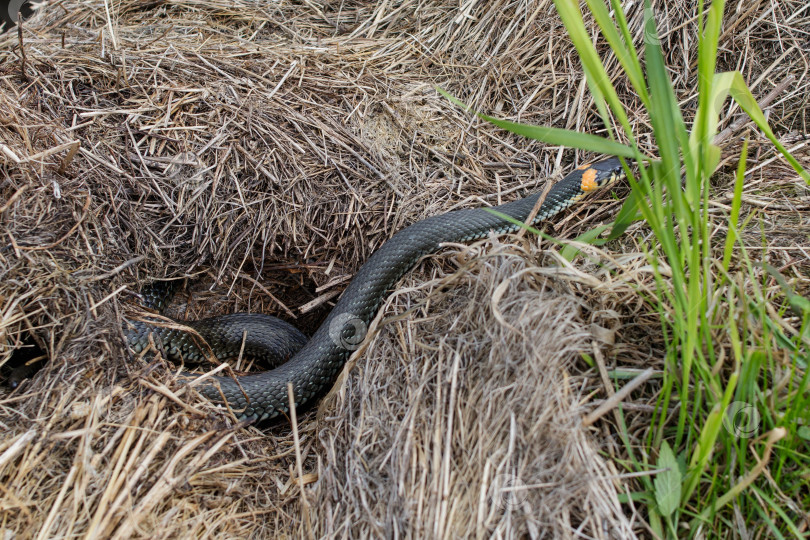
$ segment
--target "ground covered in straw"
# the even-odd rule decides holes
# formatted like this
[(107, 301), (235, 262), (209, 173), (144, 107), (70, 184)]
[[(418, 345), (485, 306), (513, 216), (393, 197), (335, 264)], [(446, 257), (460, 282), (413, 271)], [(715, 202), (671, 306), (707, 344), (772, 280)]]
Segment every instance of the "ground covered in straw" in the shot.
[[(45, 366), (16, 390), (0, 389), (0, 538), (90, 537), (421, 537), (500, 536), (622, 538), (648, 534), (642, 511), (618, 498), (636, 488), (612, 461), (624, 459), (612, 416), (589, 415), (614, 392), (604, 366), (620, 367), (629, 375), (663, 367), (659, 315), (644, 301), (653, 279), (635, 239), (645, 237), (641, 225), (604, 251), (590, 249), (572, 265), (559, 256), (559, 248), (526, 234), (455, 246), (422, 262), (399, 286), (374, 324), (378, 332), (358, 351), (332, 394), (299, 420), (297, 435), (285, 424), (245, 429), (175, 380), (172, 366), (150, 356), (135, 357), (124, 347), (120, 322), (134, 313), (135, 292), (150, 278), (187, 279), (172, 312), (186, 319), (240, 310), (276, 314), (311, 334), (368, 255), (395, 231), (422, 218), (449, 210), (511, 201), (593, 156), (521, 139), (470, 118), (436, 93), (437, 83), (480, 110), (517, 120), (601, 133), (577, 58), (550, 0), (401, 2), (65, 1), (48, 6), (17, 32), (0, 37), (0, 374), (7, 379), (19, 350), (34, 340), (48, 358)], [(807, 167), (808, 80), (804, 55), (808, 14), (800, 1), (731, 4), (722, 37), (721, 66), (741, 70), (756, 95), (768, 104), (772, 126)], [(753, 250), (768, 246), (771, 263), (795, 277), (798, 292), (810, 291), (805, 190), (765, 144), (726, 108), (726, 163), (734, 165), (742, 134), (755, 137), (745, 213), (767, 211), (747, 233)], [(694, 101), (695, 17), (693, 2), (657, 2), (672, 76), (685, 102)], [(569, 239), (614, 216), (627, 187), (620, 186), (567, 213), (546, 230)], [(655, 399), (655, 371), (643, 390), (627, 400), (629, 439), (645, 437)], [(641, 41), (642, 9), (631, 8), (634, 37)], [(727, 204), (727, 185), (721, 176), (714, 205)], [(641, 112), (633, 120), (639, 133), (649, 130)]]

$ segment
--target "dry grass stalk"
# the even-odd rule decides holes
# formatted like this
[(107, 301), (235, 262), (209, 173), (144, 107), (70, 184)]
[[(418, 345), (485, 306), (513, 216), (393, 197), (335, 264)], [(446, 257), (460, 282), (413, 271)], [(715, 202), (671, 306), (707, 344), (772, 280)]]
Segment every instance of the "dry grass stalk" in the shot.
[[(384, 316), (416, 308), (382, 330), (325, 407), (321, 423), (312, 415), (299, 419), (299, 446), (286, 426), (263, 431), (230, 427), (228, 417), (179, 387), (161, 360), (131, 359), (122, 347), (120, 324), (127, 302), (146, 278), (190, 278), (203, 289), (174, 312), (190, 318), (227, 311), (264, 311), (292, 319), (307, 332), (316, 326), (359, 265), (393, 232), (425, 216), (472, 205), (497, 204), (544, 185), (546, 177), (583, 156), (517, 138), (476, 122), (437, 96), (432, 85), (439, 83), (478, 108), (525, 121), (599, 132), (578, 62), (549, 1), (395, 3), (188, 1), (146, 3), (67, 0), (28, 20), (21, 34), (0, 36), (0, 234), (0, 370), (30, 334), (47, 353), (50, 363), (17, 391), (0, 390), (0, 533), (16, 537), (256, 537), (305, 533), (299, 485), (306, 485), (313, 531), (347, 536), (584, 535), (644, 534), (643, 517), (616, 503), (616, 494), (633, 488), (604, 456), (623, 457), (607, 415), (587, 430), (577, 421), (608, 395), (595, 373), (574, 361), (595, 342), (611, 366), (661, 369), (659, 322), (640, 293), (651, 294), (651, 274), (631, 236), (594, 257), (604, 265), (568, 265), (526, 237), (514, 247), (480, 244), (484, 256), (449, 276), (446, 256), (424, 264), (391, 301)], [(794, 81), (770, 103), (771, 121), (785, 139), (808, 131), (806, 55), (799, 29), (810, 22), (802, 1), (755, 2), (728, 12), (720, 64), (740, 69), (761, 97), (792, 75)], [(771, 240), (770, 261), (789, 275), (799, 292), (810, 291), (810, 255), (797, 236), (808, 191), (764, 149), (746, 190), (746, 211), (758, 212)], [(676, 1), (662, 7), (665, 44), (682, 101), (694, 100), (695, 20), (691, 2)], [(558, 221), (554, 233), (569, 237), (613, 216), (620, 203), (604, 195)], [(645, 437), (656, 389), (652, 381), (628, 404), (629, 440)], [(729, 164), (733, 156), (743, 130), (727, 135)], [(641, 4), (631, 14), (632, 32), (640, 40)], [(648, 119), (638, 110), (632, 118), (640, 134), (648, 129)], [(792, 146), (807, 161), (808, 141), (797, 137)], [(762, 244), (755, 226), (745, 239), (753, 250)], [(304, 477), (295, 471), (298, 450)]]

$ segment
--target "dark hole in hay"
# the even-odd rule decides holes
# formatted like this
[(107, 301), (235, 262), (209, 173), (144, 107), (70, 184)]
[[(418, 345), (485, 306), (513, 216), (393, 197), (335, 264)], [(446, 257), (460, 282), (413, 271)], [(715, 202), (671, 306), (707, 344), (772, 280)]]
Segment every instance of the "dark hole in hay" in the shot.
[[(342, 284), (329, 290), (324, 297), (319, 290), (317, 275), (322, 273), (324, 265), (315, 262), (307, 264), (285, 260), (269, 262), (262, 274), (266, 277), (261, 281), (261, 288), (251, 281), (239, 280), (239, 285), (230, 292), (227, 281), (218, 283), (210, 277), (186, 280), (169, 297), (164, 314), (179, 321), (190, 321), (225, 314), (245, 312), (268, 314), (288, 322), (310, 337), (317, 330), (328, 315), (343, 288)], [(260, 361), (256, 364), (248, 363), (248, 371), (273, 368)], [(246, 265), (245, 272), (248, 276), (257, 275), (258, 270)], [(267, 292), (273, 297), (269, 301)], [(150, 310), (153, 306), (146, 305)]]
[[(229, 294), (229, 288), (227, 283), (216, 284), (212, 281), (204, 278), (187, 282), (184, 288), (174, 296), (166, 311), (168, 315), (183, 320), (190, 320), (229, 313), (248, 311), (269, 314), (292, 324), (308, 336), (314, 333), (329, 313), (334, 304), (334, 300), (327, 301), (312, 309), (302, 313), (301, 308), (319, 297), (317, 281), (307, 272), (297, 270), (293, 265), (279, 264), (279, 270), (264, 271), (265, 278), (261, 282), (262, 287), (271, 293), (289, 312), (268, 298), (259, 290), (254, 290), (254, 285), (249, 282), (242, 283)], [(257, 307), (241, 300), (258, 297), (261, 304)]]
[(11, 352), (7, 362), (2, 366), (2, 379), (4, 384), (11, 389), (16, 389), (35, 374), (40, 369), (44, 366), (47, 360), (47, 353), (36, 342), (29, 332), (23, 332), (20, 337), (20, 341)]

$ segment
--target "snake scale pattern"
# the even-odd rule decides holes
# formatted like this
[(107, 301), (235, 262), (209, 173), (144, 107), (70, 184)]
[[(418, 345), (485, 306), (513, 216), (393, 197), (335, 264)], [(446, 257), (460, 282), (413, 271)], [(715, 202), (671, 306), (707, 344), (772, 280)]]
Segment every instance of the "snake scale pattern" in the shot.
[[(200, 392), (214, 402), (222, 402), (223, 396), (240, 420), (265, 420), (289, 413), (288, 382), (293, 384), (295, 407), (307, 404), (331, 387), (352, 352), (358, 348), (365, 337), (367, 329), (390, 289), (422, 256), (438, 251), (442, 243), (479, 240), (492, 232), (499, 234), (517, 231), (519, 226), (483, 208), (452, 211), (419, 221), (398, 232), (378, 249), (360, 269), (324, 322), (310, 339), (284, 321), (266, 315), (237, 314), (181, 323), (193, 327), (205, 340), (220, 360), (236, 357), (244, 344), (244, 354), (267, 360), (277, 367), (268, 371), (236, 377), (216, 376), (211, 384), (200, 387)], [(624, 175), (619, 159), (611, 158), (595, 163), (581, 166), (551, 188), (531, 224), (547, 220), (581, 199), (589, 192), (605, 186)], [(145, 320), (127, 322), (124, 334), (130, 347), (138, 353), (147, 346), (150, 333), (163, 347), (170, 359), (200, 360), (202, 355), (196, 347), (194, 338), (181, 330), (156, 326)], [(522, 199), (495, 207), (494, 211), (525, 223), (542, 193), (535, 193)], [(171, 291), (157, 291), (153, 304), (159, 304)]]

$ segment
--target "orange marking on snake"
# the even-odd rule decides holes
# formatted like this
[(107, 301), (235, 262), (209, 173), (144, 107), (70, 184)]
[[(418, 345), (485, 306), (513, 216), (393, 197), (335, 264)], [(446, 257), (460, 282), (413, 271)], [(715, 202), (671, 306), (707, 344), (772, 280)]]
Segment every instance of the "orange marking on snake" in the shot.
[(591, 163), (587, 163), (577, 167), (577, 170), (583, 170), (587, 169), (591, 167)]
[(599, 186), (596, 181), (597, 172), (596, 169), (590, 168), (583, 172), (582, 176), (581, 185), (581, 189), (585, 192), (596, 190)]

